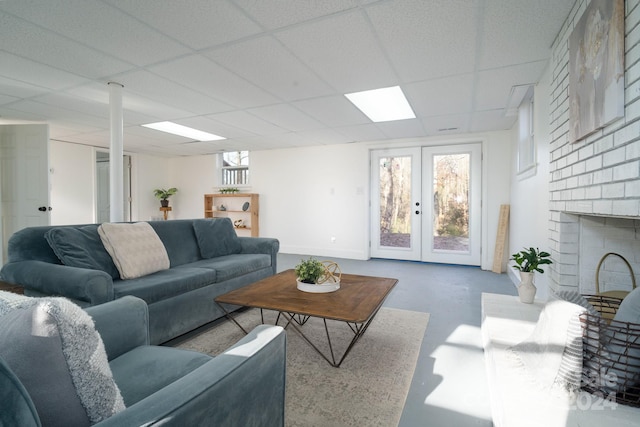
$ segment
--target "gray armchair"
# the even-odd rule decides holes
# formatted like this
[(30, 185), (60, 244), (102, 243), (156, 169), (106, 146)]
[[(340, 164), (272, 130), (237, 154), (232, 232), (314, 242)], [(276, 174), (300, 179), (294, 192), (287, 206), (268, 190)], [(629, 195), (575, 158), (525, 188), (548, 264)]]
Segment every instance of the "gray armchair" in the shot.
[[(281, 327), (260, 325), (223, 354), (213, 357), (200, 353), (168, 347), (149, 345), (147, 304), (139, 298), (129, 296), (86, 309), (93, 319), (105, 346), (113, 377), (123, 397), (126, 409), (95, 425), (104, 426), (144, 426), (158, 425), (167, 426), (206, 425), (229, 426), (284, 426), (284, 415), (286, 350), (286, 336)], [(5, 362), (0, 357), (0, 425), (41, 426), (40, 418), (27, 390)]]

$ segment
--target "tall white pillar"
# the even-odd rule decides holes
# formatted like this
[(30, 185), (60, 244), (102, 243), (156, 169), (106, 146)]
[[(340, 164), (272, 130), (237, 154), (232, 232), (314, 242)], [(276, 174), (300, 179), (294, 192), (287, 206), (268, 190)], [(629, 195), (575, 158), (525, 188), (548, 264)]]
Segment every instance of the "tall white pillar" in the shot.
[(120, 222), (124, 221), (123, 167), (123, 120), (122, 93), (123, 85), (115, 82), (109, 82), (110, 126), (110, 174), (110, 222)]

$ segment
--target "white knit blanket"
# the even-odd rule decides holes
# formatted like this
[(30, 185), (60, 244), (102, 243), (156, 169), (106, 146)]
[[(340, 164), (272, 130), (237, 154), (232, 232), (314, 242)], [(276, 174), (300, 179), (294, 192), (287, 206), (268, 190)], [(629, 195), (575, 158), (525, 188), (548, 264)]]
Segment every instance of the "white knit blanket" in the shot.
[(541, 313), (533, 333), (526, 340), (508, 349), (517, 360), (523, 372), (529, 379), (533, 386), (538, 387), (559, 397), (565, 397), (570, 401), (574, 399), (579, 390), (582, 370), (583, 349), (582, 340), (583, 330), (581, 326), (579, 317), (586, 309), (570, 302), (559, 300), (552, 300), (547, 303)]

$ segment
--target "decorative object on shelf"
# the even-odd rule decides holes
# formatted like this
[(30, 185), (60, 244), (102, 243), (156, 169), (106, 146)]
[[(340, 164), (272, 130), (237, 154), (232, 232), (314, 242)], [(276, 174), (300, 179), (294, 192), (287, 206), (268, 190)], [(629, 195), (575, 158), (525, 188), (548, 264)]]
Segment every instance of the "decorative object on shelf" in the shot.
[(154, 190), (154, 194), (156, 198), (160, 199), (161, 203), (161, 207), (168, 207), (169, 202), (168, 198), (177, 193), (177, 188), (173, 187), (172, 188), (166, 189), (156, 189)]
[(332, 261), (320, 261), (310, 257), (309, 259), (301, 261), (295, 268), (297, 279), (297, 288), (302, 291), (313, 293), (325, 293), (337, 291), (340, 287), (341, 271), (339, 265)]
[(219, 208), (220, 211), (226, 211), (226, 208), (224, 204), (221, 204)]
[(238, 219), (233, 222), (234, 226), (234, 227), (239, 228), (246, 228), (246, 225), (242, 219)]
[(237, 220), (243, 220), (242, 227), (234, 227), (237, 235), (244, 236), (259, 237), (259, 228), (260, 224), (259, 217), (259, 194), (237, 192), (239, 193), (216, 193), (204, 194), (204, 218), (231, 218), (232, 224)]
[(513, 267), (520, 271), (521, 282), (518, 288), (519, 297), (521, 302), (529, 304), (533, 303), (537, 289), (534, 284), (534, 272), (544, 273), (543, 269), (539, 266), (552, 264), (549, 253), (540, 250), (532, 247), (513, 254), (510, 260), (517, 262)]
[(220, 193), (225, 194), (229, 194), (236, 193), (240, 192), (238, 188), (230, 187), (227, 188), (222, 188), (220, 189)]
[(245, 202), (242, 207), (243, 212), (244, 211), (247, 211), (249, 209), (250, 205), (250, 203), (249, 202)]

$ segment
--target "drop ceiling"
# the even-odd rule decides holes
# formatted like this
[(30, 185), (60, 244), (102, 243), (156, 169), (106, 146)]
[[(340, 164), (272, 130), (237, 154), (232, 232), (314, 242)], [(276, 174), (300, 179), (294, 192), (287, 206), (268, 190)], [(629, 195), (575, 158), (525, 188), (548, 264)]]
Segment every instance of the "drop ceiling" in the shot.
[[(123, 84), (124, 150), (168, 156), (191, 156), (233, 150), (257, 150), (420, 137), (510, 129), (516, 118), (506, 113), (512, 86), (537, 83), (549, 61), (551, 46), (569, 14), (574, 0), (306, 0), (0, 0), (0, 123), (49, 123), (51, 139), (100, 147), (109, 147), (109, 80)], [(348, 101), (343, 94), (398, 85), (402, 88), (415, 112), (416, 119), (374, 124)], [(228, 138), (222, 141), (198, 142), (140, 127), (141, 124), (168, 120)]]

